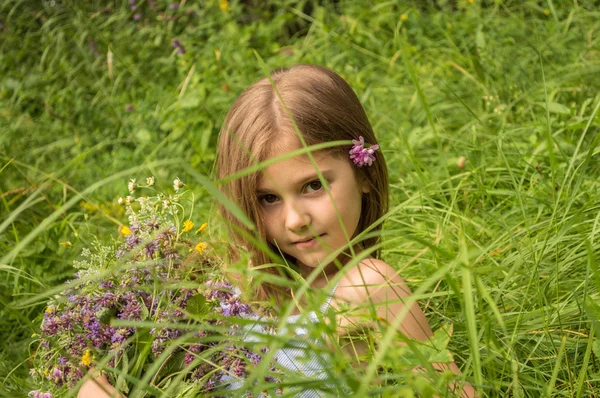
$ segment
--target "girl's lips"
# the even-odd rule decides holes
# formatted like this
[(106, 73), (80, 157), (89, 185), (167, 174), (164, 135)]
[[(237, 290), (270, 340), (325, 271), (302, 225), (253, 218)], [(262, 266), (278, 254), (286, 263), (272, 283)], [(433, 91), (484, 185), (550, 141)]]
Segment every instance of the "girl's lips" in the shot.
[[(318, 242), (316, 238), (312, 238), (307, 240), (295, 242), (293, 244), (298, 248), (310, 248), (318, 244)], [(322, 234), (317, 237), (321, 238), (326, 234)]]

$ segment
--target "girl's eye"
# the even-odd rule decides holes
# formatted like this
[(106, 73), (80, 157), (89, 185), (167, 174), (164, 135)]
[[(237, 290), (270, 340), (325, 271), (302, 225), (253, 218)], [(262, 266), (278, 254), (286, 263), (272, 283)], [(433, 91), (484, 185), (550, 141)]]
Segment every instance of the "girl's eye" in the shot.
[(277, 197), (276, 195), (271, 194), (268, 194), (261, 196), (259, 199), (260, 202), (263, 202), (267, 204), (271, 204), (276, 202), (278, 198)]
[(316, 192), (322, 189), (322, 183), (318, 179), (307, 184), (306, 188), (307, 192)]

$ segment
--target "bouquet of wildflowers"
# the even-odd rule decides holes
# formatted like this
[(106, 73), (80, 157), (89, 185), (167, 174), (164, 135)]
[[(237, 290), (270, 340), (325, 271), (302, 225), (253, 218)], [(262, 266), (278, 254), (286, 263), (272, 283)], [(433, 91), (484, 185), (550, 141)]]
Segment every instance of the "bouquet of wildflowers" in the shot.
[[(113, 386), (127, 395), (139, 377), (146, 380), (140, 395), (159, 396), (176, 383), (200, 393), (210, 393), (226, 381), (243, 379), (247, 374), (247, 367), (259, 363), (267, 349), (246, 346), (239, 339), (240, 323), (258, 319), (257, 309), (242, 301), (238, 290), (218, 277), (219, 260), (205, 253), (207, 244), (198, 239), (206, 224), (194, 231), (193, 221), (180, 216), (185, 211), (181, 203), (183, 183), (178, 178), (174, 182), (176, 196), (169, 196), (160, 193), (155, 196), (119, 199), (119, 203), (126, 207), (129, 223), (121, 228), (119, 241), (111, 247), (97, 243), (82, 252), (83, 260), (73, 263), (78, 271), (63, 293), (50, 301), (43, 315), (37, 348), (32, 355), (31, 375), (40, 387), (29, 396), (45, 398), (63, 395), (78, 384), (91, 367), (104, 370)], [(128, 185), (131, 195), (139, 187), (133, 179)], [(145, 187), (153, 187), (154, 179), (150, 176)], [(267, 382), (275, 382), (275, 378), (267, 377)]]

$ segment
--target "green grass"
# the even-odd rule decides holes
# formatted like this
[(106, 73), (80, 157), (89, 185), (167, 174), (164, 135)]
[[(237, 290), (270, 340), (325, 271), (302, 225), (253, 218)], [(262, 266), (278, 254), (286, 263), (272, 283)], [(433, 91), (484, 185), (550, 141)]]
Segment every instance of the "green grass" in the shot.
[[(0, 393), (7, 397), (24, 396), (32, 387), (27, 374), (32, 339), (46, 298), (41, 295), (73, 276), (72, 262), (95, 234), (108, 241), (125, 218), (115, 200), (126, 193), (126, 180), (151, 174), (167, 185), (176, 176), (196, 187), (196, 213), (214, 219), (213, 197), (201, 186), (211, 173), (217, 133), (229, 105), (246, 86), (264, 76), (255, 51), (270, 69), (300, 63), (322, 64), (339, 72), (357, 92), (378, 135), (390, 169), (393, 212), (386, 218), (383, 257), (408, 281), (434, 328), (453, 324), (450, 348), (467, 379), (486, 397), (589, 397), (600, 394), (600, 324), (598, 257), (600, 246), (600, 176), (599, 157), (600, 99), (600, 12), (594, 0), (465, 1), (341, 2), (336, 5), (273, 0), (263, 8), (231, 2), (229, 12), (223, 12), (216, 1), (200, 5), (190, 1), (178, 10), (168, 10), (168, 2), (157, 1), (155, 8), (140, 0), (141, 21), (136, 22), (126, 2), (34, 2), (5, 0), (0, 3), (0, 321)], [(364, 390), (400, 395), (403, 386), (417, 389), (422, 381), (410, 379), (374, 390), (376, 363), (363, 377)], [(170, 39), (178, 38), (188, 51), (178, 56)], [(394, 368), (395, 355), (380, 355), (383, 366)], [(212, 233), (218, 237), (222, 227), (215, 221)], [(461, 155), (467, 159), (463, 169), (456, 164)], [(67, 240), (73, 243), (72, 250), (58, 244)]]

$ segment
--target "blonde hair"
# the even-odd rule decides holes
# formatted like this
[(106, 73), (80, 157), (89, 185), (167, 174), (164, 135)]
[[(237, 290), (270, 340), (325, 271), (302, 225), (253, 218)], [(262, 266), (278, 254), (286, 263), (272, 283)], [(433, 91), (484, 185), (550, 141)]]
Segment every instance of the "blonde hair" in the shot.
[[(217, 149), (217, 177), (221, 179), (267, 159), (274, 145), (284, 141), (282, 137), (297, 136), (292, 123), (272, 84), (276, 86), (281, 98), (308, 146), (330, 141), (358, 139), (362, 135), (368, 144), (376, 144), (377, 140), (364, 110), (355, 93), (345, 80), (333, 71), (325, 67), (310, 65), (297, 65), (290, 68), (279, 69), (271, 73), (272, 82), (264, 78), (248, 87), (234, 102), (227, 115), (220, 132)], [(388, 211), (388, 172), (383, 154), (379, 150), (376, 161), (369, 167), (355, 167), (356, 176), (367, 184), (370, 192), (363, 194), (361, 215), (355, 234), (361, 232)], [(222, 185), (222, 192), (242, 209), (257, 228), (257, 238), (266, 243), (264, 227), (261, 222), (261, 214), (256, 192), (259, 173), (253, 173)], [(251, 232), (223, 206), (219, 207), (229, 227), (233, 246), (241, 246), (250, 252), (253, 266), (270, 263), (268, 255), (251, 244), (247, 238)], [(289, 296), (289, 290), (264, 282), (256, 292), (259, 299), (275, 298), (278, 303), (283, 296)], [(364, 239), (359, 246), (364, 249), (371, 248), (379, 242), (379, 236), (375, 233)], [(349, 158), (350, 146), (331, 148), (331, 155)], [(265, 272), (280, 274), (275, 268), (267, 268)], [(372, 231), (377, 232), (382, 228), (380, 223)], [(373, 255), (379, 258), (379, 250), (374, 250)], [(234, 249), (233, 258), (238, 257)]]

